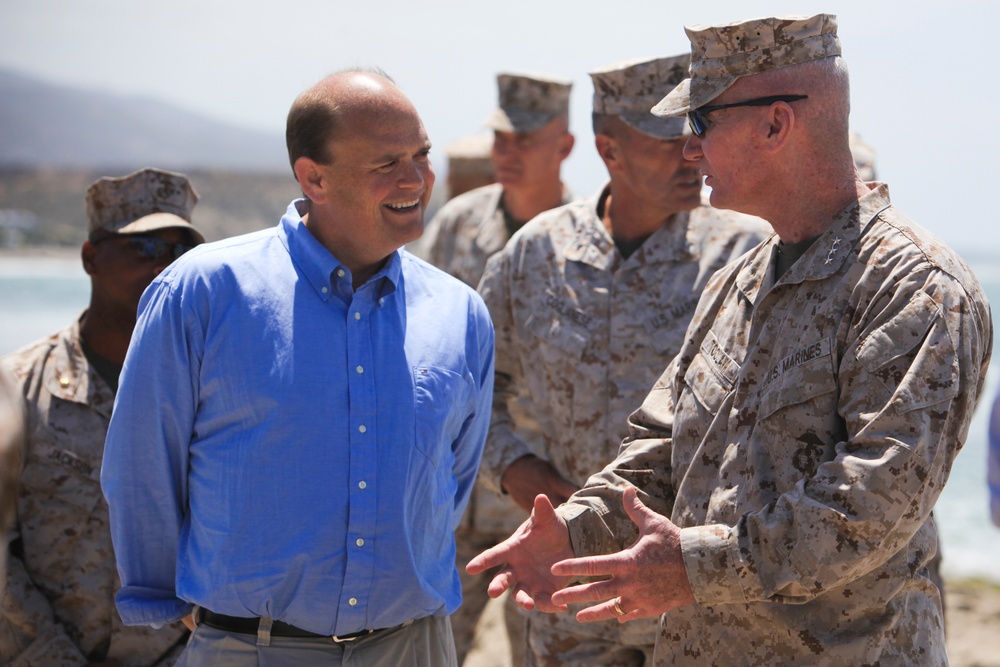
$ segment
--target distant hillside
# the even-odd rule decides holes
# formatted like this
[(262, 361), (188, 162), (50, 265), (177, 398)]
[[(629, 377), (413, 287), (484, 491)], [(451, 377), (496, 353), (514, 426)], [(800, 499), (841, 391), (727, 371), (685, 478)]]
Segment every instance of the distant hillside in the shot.
[[(31, 221), (17, 232), (16, 241), (25, 245), (62, 245), (79, 246), (87, 236), (87, 220), (85, 208), (85, 192), (90, 183), (104, 175), (119, 176), (128, 172), (120, 170), (68, 170), (13, 168), (0, 166), (0, 223), (14, 216)], [(193, 211), (193, 220), (209, 241), (276, 225), (289, 202), (302, 195), (289, 169), (287, 174), (237, 171), (190, 170), (186, 171), (201, 199)], [(0, 224), (0, 243), (9, 242), (10, 238)]]
[(149, 98), (131, 97), (54, 85), (0, 68), (0, 166), (59, 168), (100, 168), (125, 173), (150, 165), (184, 171), (197, 168), (290, 173), (283, 138), (279, 133), (272, 134), (233, 126), (198, 115)]

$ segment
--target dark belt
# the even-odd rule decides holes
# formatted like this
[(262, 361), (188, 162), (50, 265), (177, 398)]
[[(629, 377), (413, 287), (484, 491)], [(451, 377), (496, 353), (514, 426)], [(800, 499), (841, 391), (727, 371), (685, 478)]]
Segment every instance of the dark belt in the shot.
[[(210, 627), (228, 632), (253, 635), (257, 635), (260, 618), (254, 617), (237, 617), (216, 613), (206, 609), (201, 609), (199, 622)], [(373, 634), (385, 631), (385, 629), (373, 629), (337, 636), (326, 635), (314, 633), (274, 619), (271, 627), (270, 634), (277, 637), (300, 638), (316, 638), (329, 639), (337, 643), (353, 641)]]

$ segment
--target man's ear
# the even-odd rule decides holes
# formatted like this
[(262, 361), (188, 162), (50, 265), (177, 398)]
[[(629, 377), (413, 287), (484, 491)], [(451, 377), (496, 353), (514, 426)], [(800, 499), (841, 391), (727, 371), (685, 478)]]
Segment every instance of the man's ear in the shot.
[(93, 276), (97, 271), (96, 255), (98, 250), (96, 246), (88, 240), (83, 243), (81, 250), (81, 257), (83, 268), (88, 275)]
[(560, 161), (565, 160), (570, 154), (575, 144), (575, 136), (569, 133), (565, 133), (560, 139), (559, 151)]
[(616, 141), (610, 136), (603, 134), (595, 134), (595, 144), (598, 154), (605, 164), (609, 172), (618, 166), (618, 150)]
[(325, 187), (326, 183), (325, 174), (320, 164), (307, 157), (299, 157), (295, 162), (293, 168), (296, 178), (305, 196), (311, 201), (322, 204), (326, 198)]
[(790, 139), (796, 122), (794, 109), (786, 102), (777, 102), (770, 107), (766, 118), (767, 124), (765, 141), (769, 149), (773, 151), (779, 150), (785, 146)]

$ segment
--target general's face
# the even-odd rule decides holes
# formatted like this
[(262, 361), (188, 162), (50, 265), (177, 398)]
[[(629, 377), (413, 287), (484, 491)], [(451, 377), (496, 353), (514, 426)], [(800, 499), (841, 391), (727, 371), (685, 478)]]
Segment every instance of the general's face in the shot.
[[(754, 201), (762, 190), (760, 181), (762, 172), (754, 167), (754, 158), (760, 147), (755, 143), (760, 121), (766, 112), (766, 108), (756, 107), (738, 107), (715, 111), (710, 114), (711, 125), (701, 137), (689, 135), (684, 147), (684, 157), (688, 160), (697, 162), (699, 172), (705, 179), (705, 184), (711, 188), (710, 202), (714, 207), (750, 212)], [(720, 105), (742, 100), (739, 82), (710, 103)]]
[(616, 130), (615, 137), (620, 150), (621, 176), (632, 190), (644, 201), (653, 202), (667, 214), (693, 209), (700, 205), (702, 183), (698, 170), (698, 163), (684, 156), (685, 139), (661, 139), (647, 135), (621, 122)]
[(435, 177), (429, 158), (430, 143), (419, 116), (412, 107), (390, 106), (373, 113), (356, 113), (345, 119), (342, 128), (330, 143), (331, 163), (320, 167), (328, 173), (330, 207), (344, 234), (348, 234), (354, 243), (365, 246), (380, 256), (385, 256), (421, 236), (423, 230), (426, 207), (431, 195)]
[(94, 243), (87, 242), (84, 247), (84, 268), (91, 277), (95, 299), (126, 315), (130, 314), (134, 318), (143, 292), (157, 275), (161, 272), (178, 256), (195, 245), (186, 231), (180, 228), (168, 228), (138, 234), (109, 236)]
[(506, 188), (517, 188), (536, 182), (559, 178), (561, 163), (568, 155), (572, 147), (573, 138), (568, 132), (566, 117), (558, 117), (532, 132), (513, 132), (495, 131), (492, 158), (497, 181)]

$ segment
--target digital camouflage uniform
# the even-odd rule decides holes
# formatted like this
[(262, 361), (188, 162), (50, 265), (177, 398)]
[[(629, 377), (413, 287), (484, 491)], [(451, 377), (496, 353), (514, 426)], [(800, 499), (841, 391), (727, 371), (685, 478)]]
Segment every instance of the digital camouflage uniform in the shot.
[[(503, 188), (499, 183), (472, 190), (447, 202), (429, 224), (418, 251), (426, 260), (474, 288), (478, 286), (489, 257), (502, 249), (509, 239), (501, 203)], [(462, 582), (463, 604), (451, 617), (460, 662), (471, 646), (476, 625), (488, 600), (487, 587), (492, 576), (487, 574), (469, 575), (464, 568), (474, 556), (506, 539), (527, 517), (526, 513), (505, 495), (501, 496), (477, 482), (460, 528), (456, 531), (457, 565)], [(524, 439), (537, 441), (538, 436), (528, 436), (534, 427), (523, 424), (522, 431)], [(571, 194), (564, 187), (563, 204), (571, 200)], [(519, 613), (511, 603), (506, 613), (515, 615)], [(521, 620), (510, 617), (507, 624), (521, 624)], [(520, 656), (520, 647), (513, 647), (516, 656)]]
[(18, 525), (8, 563), (0, 629), (0, 656), (12, 667), (70, 667), (103, 660), (129, 666), (170, 665), (180, 653), (184, 627), (178, 623), (162, 629), (123, 626), (113, 604), (119, 584), (108, 523), (108, 509), (100, 488), (99, 477), (105, 439), (114, 400), (113, 392), (89, 364), (81, 348), (79, 320), (67, 328), (3, 358), (3, 372), (10, 373), (26, 403), (26, 450), (17, 507)]
[(965, 437), (986, 376), (992, 343), (990, 308), (975, 276), (952, 251), (890, 206), (887, 186), (874, 183), (875, 189), (842, 213), (775, 285), (773, 264), (776, 236), (714, 277), (704, 291), (680, 352), (630, 420), (630, 434), (619, 457), (587, 482), (589, 487), (558, 511), (568, 520), (574, 549), (579, 554), (616, 551), (633, 542), (637, 531), (622, 509), (621, 492), (627, 483), (638, 487), (642, 501), (680, 526), (684, 563), (697, 603), (662, 616), (655, 665), (947, 665), (939, 593), (927, 577), (926, 565), (936, 551), (937, 535), (929, 516)]
[[(706, 206), (674, 215), (625, 260), (601, 220), (608, 185), (598, 195), (543, 213), (520, 230), (505, 249), (489, 261), (480, 289), (493, 317), (496, 331), (496, 370), (494, 412), (480, 476), (495, 489), (508, 465), (532, 451), (515, 430), (520, 419), (508, 408), (517, 398), (527, 404), (545, 439), (541, 454), (566, 479), (581, 487), (591, 473), (613, 460), (626, 433), (628, 415), (641, 403), (661, 371), (681, 348), (686, 328), (704, 285), (715, 271), (744, 253), (772, 232), (763, 220)], [(655, 619), (622, 624), (615, 621), (581, 624), (571, 614), (537, 614), (530, 616), (529, 645), (551, 643), (536, 654), (572, 654), (571, 644), (600, 640), (600, 644), (652, 648), (656, 633)]]

